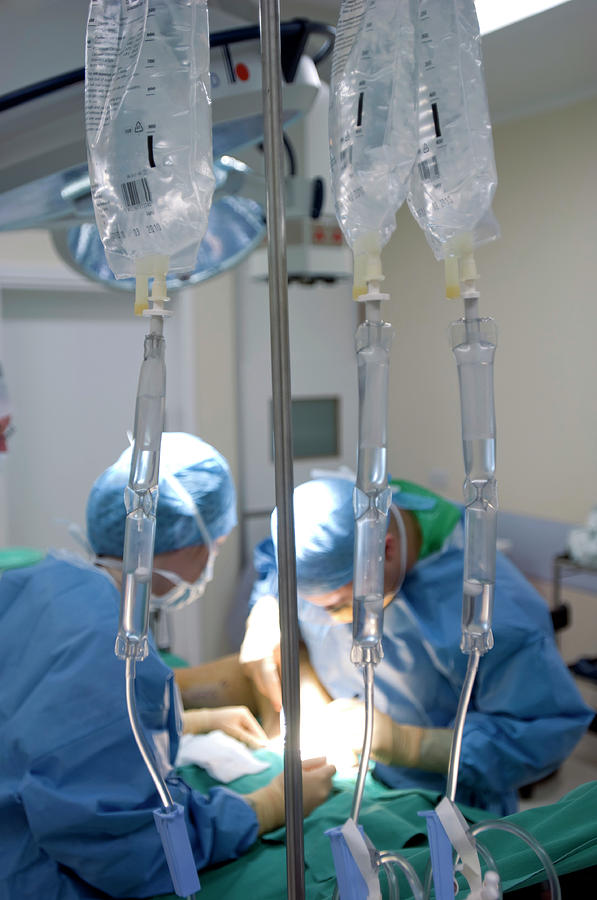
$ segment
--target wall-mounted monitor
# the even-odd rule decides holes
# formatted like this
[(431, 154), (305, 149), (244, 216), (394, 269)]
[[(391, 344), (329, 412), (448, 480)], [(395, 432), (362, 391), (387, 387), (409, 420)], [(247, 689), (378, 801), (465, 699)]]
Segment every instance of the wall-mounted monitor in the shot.
[[(293, 443), (293, 459), (311, 459), (341, 456), (340, 441), (340, 397), (309, 397), (292, 399), (291, 408)], [(273, 427), (272, 429), (272, 460), (273, 458)], [(270, 403), (270, 417), (273, 422), (273, 417)]]

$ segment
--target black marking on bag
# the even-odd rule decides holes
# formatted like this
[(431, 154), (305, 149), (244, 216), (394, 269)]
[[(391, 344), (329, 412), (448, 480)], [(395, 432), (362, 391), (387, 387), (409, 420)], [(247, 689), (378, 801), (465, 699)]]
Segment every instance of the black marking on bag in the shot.
[(441, 137), (441, 131), (439, 121), (439, 117), (438, 106), (435, 102), (431, 104), (436, 137), (438, 138)]
[(153, 135), (148, 135), (147, 139), (148, 153), (148, 158), (149, 164), (152, 169), (156, 167), (153, 150)]
[(362, 124), (363, 104), (364, 98), (364, 92), (359, 92), (358, 105), (356, 126), (360, 127)]

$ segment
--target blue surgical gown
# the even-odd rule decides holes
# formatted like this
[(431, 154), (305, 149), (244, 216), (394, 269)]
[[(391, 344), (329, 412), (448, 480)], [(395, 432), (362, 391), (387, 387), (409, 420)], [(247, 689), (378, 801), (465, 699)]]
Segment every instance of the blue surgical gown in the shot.
[[(506, 557), (497, 553), (493, 627), (495, 647), (482, 657), (464, 729), (457, 795), (458, 801), (502, 816), (516, 811), (518, 787), (535, 781), (555, 770), (572, 750), (590, 723), (594, 713), (586, 706), (556, 647), (551, 620), (545, 601)], [(468, 658), (460, 650), (463, 565), (462, 524), (458, 523), (441, 550), (419, 561), (407, 575), (401, 590), (384, 612), (383, 659), (375, 670), (375, 707), (399, 723), (435, 727), (453, 727)], [(316, 674), (332, 698), (364, 698), (362, 673), (350, 661), (352, 625), (336, 624), (326, 610), (299, 596), (299, 624)], [(377, 763), (374, 774), (391, 788), (424, 787), (444, 793), (446, 779), (442, 775)], [(253, 599), (260, 593), (276, 592), (275, 561), (272, 542), (260, 544), (255, 553), (255, 567), (261, 578), (256, 584)]]
[[(34, 567), (6, 573), (0, 580), (0, 657), (2, 664), (0, 704), (0, 900), (68, 900), (103, 897), (147, 897), (172, 891), (172, 885), (152, 813), (161, 803), (131, 733), (125, 702), (124, 663), (113, 655), (118, 622), (119, 595), (110, 577), (86, 564), (49, 557)], [(242, 798), (226, 789), (213, 789), (207, 797), (197, 793), (171, 771), (178, 745), (180, 721), (177, 692), (172, 671), (162, 663), (152, 643), (149, 657), (137, 666), (136, 695), (141, 718), (175, 802), (182, 803), (197, 869), (239, 856), (257, 839), (258, 823), (254, 811)]]

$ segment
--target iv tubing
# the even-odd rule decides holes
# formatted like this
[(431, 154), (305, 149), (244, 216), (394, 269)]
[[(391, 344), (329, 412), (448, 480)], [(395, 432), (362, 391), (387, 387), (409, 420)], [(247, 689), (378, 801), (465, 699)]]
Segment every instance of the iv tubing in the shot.
[(450, 801), (455, 802), (455, 800), (464, 726), (467, 712), (478, 668), (481, 652), (477, 649), (473, 649), (469, 657), (466, 674), (459, 700), (451, 746), (450, 757), (447, 781), (446, 795)]
[(541, 862), (547, 875), (553, 900), (561, 900), (561, 891), (556, 871), (551, 859), (542, 845), (537, 842), (535, 838), (526, 831), (511, 823), (502, 819), (489, 820), (478, 823), (471, 827), (470, 832), (474, 837), (484, 832), (492, 830), (499, 830), (507, 832), (518, 837), (526, 843), (535, 853)]
[[(379, 300), (367, 300), (365, 303), (365, 319), (372, 324), (382, 324), (381, 313), (381, 304)], [(367, 284), (373, 291), (378, 285), (373, 285)]]
[[(365, 689), (365, 729), (357, 779), (354, 790), (350, 817), (357, 825), (361, 806), (367, 772), (370, 758), (373, 734), (374, 710), (374, 662), (369, 662), (363, 666), (363, 674)], [(338, 886), (336, 885), (332, 900), (338, 900), (339, 896)]]
[(163, 430), (166, 374), (164, 357), (165, 347), (162, 316), (151, 314), (150, 332), (145, 336), (143, 361), (140, 370), (135, 408), (134, 438), (128, 483), (125, 493), (126, 518), (123, 557), (123, 573), (118, 633), (114, 652), (121, 660), (133, 656), (141, 661), (148, 653), (147, 637), (149, 622), (149, 613), (158, 492), (160, 445)]
[(476, 271), (472, 256), (461, 261), (464, 272), (462, 295), (464, 303), (464, 317), (451, 325), (451, 341), (458, 368), (462, 430), (462, 440), (465, 469), (464, 491), (466, 500), (465, 519), (465, 543), (461, 649), (468, 654), (476, 647), (484, 654), (493, 647), (493, 637), (491, 628), (495, 583), (495, 546), (497, 522), (497, 487), (495, 477), (495, 417), (493, 395), (493, 363), (497, 342), (495, 323), (492, 319), (479, 319), (479, 294), (476, 287)]
[(299, 630), (296, 597), (296, 562), (293, 505), (293, 477), (290, 368), (285, 212), (284, 207), (284, 161), (282, 135), (282, 92), (279, 0), (259, 0), (261, 42), (265, 169), (266, 183), (266, 215), (268, 234), (268, 258), (275, 480), (275, 497), (278, 510), (278, 554), (282, 692), (283, 705), (286, 715), (286, 735), (284, 749), (284, 773), (286, 837), (287, 895), (290, 900), (302, 900), (305, 894), (302, 775), (300, 752)]
[(365, 729), (357, 780), (354, 791), (351, 812), (351, 817), (357, 825), (361, 806), (367, 772), (370, 758), (373, 734), (374, 708), (374, 664), (370, 662), (363, 667), (363, 673), (365, 688)]
[[(499, 875), (497, 865), (492, 855), (485, 845), (475, 840), (476, 847), (480, 856), (482, 856), (486, 864), (488, 870), (492, 870)], [(430, 860), (427, 867), (424, 888), (424, 900), (429, 900), (431, 892), (433, 872)], [(501, 900), (502, 896), (501, 879), (499, 885), (499, 900)]]
[(359, 411), (356, 485), (353, 492), (353, 506), (355, 519), (353, 597), (353, 616), (351, 661), (361, 668), (370, 662), (376, 665), (383, 656), (382, 640), (384, 583), (383, 554), (391, 496), (387, 481), (386, 463), (387, 441), (387, 402), (389, 378), (389, 357), (393, 335), (392, 327), (381, 319), (380, 302), (387, 297), (379, 293), (379, 279), (367, 279), (368, 293), (360, 296), (360, 300), (366, 302), (366, 319), (358, 328), (355, 337), (355, 345), (358, 368)]
[(383, 851), (378, 854), (378, 863), (387, 869), (391, 864), (397, 867), (404, 873), (412, 892), (414, 900), (423, 900), (423, 889), (419, 878), (413, 866), (405, 859), (396, 853), (389, 851)]
[(391, 863), (387, 862), (385, 863), (379, 862), (385, 873), (387, 881), (390, 900), (399, 900), (400, 895), (399, 890), (398, 880)]
[(127, 657), (125, 662), (126, 684), (126, 702), (131, 728), (140, 753), (151, 776), (161, 800), (163, 808), (167, 810), (172, 808), (174, 804), (168, 788), (156, 767), (152, 752), (144, 735), (138, 716), (135, 697), (135, 658)]
[[(351, 819), (357, 824), (360, 811), (372, 745), (374, 717), (374, 663), (370, 662), (363, 667), (363, 673), (365, 688), (365, 730), (357, 780), (353, 797), (351, 812)], [(398, 883), (391, 866), (395, 865), (402, 870), (406, 877), (413, 893), (414, 900), (423, 900), (423, 888), (415, 870), (409, 862), (397, 854), (390, 851), (382, 851), (377, 854), (377, 864), (383, 867), (386, 874), (391, 900), (398, 900), (399, 896)], [(332, 900), (338, 900), (339, 893), (336, 885)]]

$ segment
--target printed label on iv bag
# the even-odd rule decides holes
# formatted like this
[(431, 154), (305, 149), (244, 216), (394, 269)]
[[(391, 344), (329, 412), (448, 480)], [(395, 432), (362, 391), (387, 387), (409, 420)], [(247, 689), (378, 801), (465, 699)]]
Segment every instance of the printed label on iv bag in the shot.
[(404, 200), (416, 150), (414, 46), (415, 0), (343, 0), (334, 49), (330, 98), (330, 159), (333, 191), (338, 221), (350, 246), (354, 249), (357, 240), (369, 234), (378, 236), (378, 249), (385, 245), (394, 229), (396, 212)]
[[(368, 0), (343, 0), (341, 7), (336, 34), (332, 64), (332, 78), (334, 82), (342, 78), (349, 55), (354, 46), (355, 40), (363, 25)], [(339, 163), (341, 172), (351, 168), (353, 163), (353, 141), (355, 136), (348, 131), (342, 135), (340, 143)], [(353, 203), (363, 192), (362, 187), (354, 189), (349, 198)], [(358, 120), (362, 119), (362, 108), (364, 92), (359, 95), (359, 109)], [(361, 120), (357, 124), (361, 126)], [(371, 5), (375, 5), (374, 1)]]
[(356, 36), (361, 27), (366, 7), (366, 0), (343, 0), (341, 7), (337, 28), (332, 65), (332, 79), (335, 80), (342, 75)]
[(491, 204), (497, 182), (488, 105), (484, 86), (479, 28), (473, 0), (434, 0), (421, 5), (416, 32), (418, 53), (418, 99), (419, 141), (416, 164), (412, 172), (408, 203), (415, 218), (423, 229), (437, 259), (451, 255), (454, 250), (453, 241), (471, 232), (473, 247), (499, 236), (499, 227), (491, 212)]
[[(123, 238), (126, 234), (126, 225), (115, 220), (114, 205), (121, 205), (123, 213), (142, 209), (147, 220), (131, 224), (132, 236), (138, 238), (143, 228), (160, 226), (153, 215), (152, 196), (141, 143), (146, 130), (141, 121), (147, 117), (139, 98), (139, 110), (123, 107), (125, 93), (148, 94), (135, 70), (147, 29), (144, 8), (130, 3), (119, 10), (119, 18), (115, 18), (113, 6), (103, 9), (101, 3), (92, 3), (88, 25), (85, 110), (86, 124), (90, 150), (108, 136), (104, 160), (100, 152), (90, 154), (90, 169), (93, 168), (92, 193), (100, 230), (106, 251), (125, 254)], [(109, 168), (110, 184), (106, 191), (105, 168)], [(141, 64), (147, 70), (147, 53)]]
[(207, 85), (209, 62), (207, 15), (205, 0), (181, 3), (168, 0), (124, 5), (116, 0), (97, 0), (92, 4), (87, 33), (86, 89), (86, 120), (90, 176), (97, 224), (112, 269), (117, 278), (135, 274), (135, 260), (150, 254), (164, 254), (171, 258), (170, 271), (192, 271), (199, 244), (205, 232), (214, 183), (211, 161), (211, 122)]

